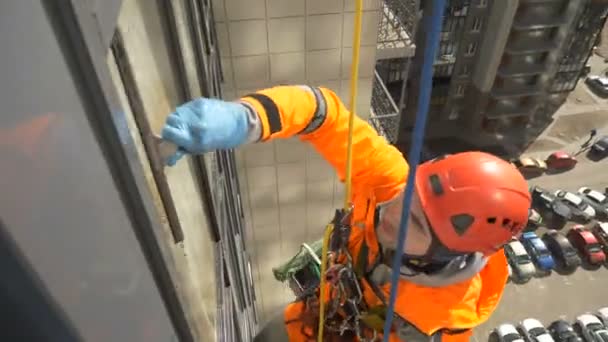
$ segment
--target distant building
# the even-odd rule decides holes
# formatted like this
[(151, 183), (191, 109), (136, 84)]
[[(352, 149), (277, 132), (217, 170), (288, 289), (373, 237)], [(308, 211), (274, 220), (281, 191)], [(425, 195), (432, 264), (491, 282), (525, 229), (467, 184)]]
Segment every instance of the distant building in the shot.
[[(427, 140), (459, 136), (473, 144), (491, 144), (493, 135), (500, 133), (521, 144), (534, 135), (534, 127), (548, 121), (557, 107), (574, 88), (584, 69), (606, 19), (608, 0), (448, 0), (445, 9), (438, 56), (435, 60), (432, 97), (427, 126)], [(397, 58), (379, 58), (376, 69), (380, 78), (400, 110), (400, 121), (395, 143), (408, 145), (414, 124), (425, 32), (419, 29), (423, 20), (431, 13), (432, 1), (410, 1), (384, 0), (388, 13), (397, 13), (402, 22), (418, 18), (419, 22), (408, 23), (409, 33), (414, 37), (415, 53)], [(403, 10), (404, 3), (410, 6), (408, 10)]]

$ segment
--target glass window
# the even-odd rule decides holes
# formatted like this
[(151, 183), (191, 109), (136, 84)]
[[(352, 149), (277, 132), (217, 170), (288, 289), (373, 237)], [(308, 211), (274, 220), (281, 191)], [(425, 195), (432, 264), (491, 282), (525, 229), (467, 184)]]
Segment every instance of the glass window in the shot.
[(449, 120), (455, 120), (459, 118), (459, 110), (457, 108), (453, 108), (450, 112), (449, 116), (448, 117)]
[(482, 24), (482, 19), (478, 17), (475, 17), (473, 23), (471, 30), (473, 32), (478, 32), (481, 30)]
[(465, 55), (470, 56), (474, 55), (476, 51), (477, 47), (477, 43), (475, 42), (473, 42), (468, 44), (467, 49), (465, 53)]
[(529, 255), (527, 254), (524, 254), (517, 256), (517, 264), (526, 264), (531, 262), (531, 259)]
[(456, 86), (456, 96), (460, 97), (464, 96), (465, 88), (465, 86), (461, 84)]
[(468, 76), (469, 74), (469, 68), (467, 64), (463, 64), (465, 65), (462, 65), (460, 72), (460, 76)]

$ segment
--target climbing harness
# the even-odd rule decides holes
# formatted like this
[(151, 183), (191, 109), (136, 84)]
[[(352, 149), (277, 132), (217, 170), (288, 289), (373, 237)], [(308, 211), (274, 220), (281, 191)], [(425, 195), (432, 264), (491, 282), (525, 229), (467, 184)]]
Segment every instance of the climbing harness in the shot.
[[(383, 332), (383, 341), (387, 342), (392, 328), (401, 337), (411, 340), (409, 332), (417, 329), (399, 317), (394, 318), (394, 308), (401, 261), (401, 253), (394, 253), (392, 262), (390, 295), (388, 303), (374, 281), (367, 281), (367, 246), (364, 241), (358, 255), (358, 259), (355, 265), (348, 249), (353, 208), (350, 202), (352, 187), (353, 128), (356, 109), (357, 88), (362, 12), (362, 0), (356, 0), (350, 91), (350, 108), (346, 172), (346, 189), (343, 208), (336, 211), (333, 220), (326, 227), (322, 241), (315, 242), (310, 246), (304, 244), (297, 256), (285, 265), (273, 270), (277, 279), (281, 281), (287, 281), (297, 298), (305, 302), (307, 312), (316, 311), (317, 325), (316, 338), (318, 342), (323, 341), (325, 331), (343, 336), (350, 333), (363, 342), (379, 340), (379, 333)], [(445, 0), (433, 0), (433, 14), (424, 24), (427, 33), (422, 70), (420, 91), (413, 137), (413, 143), (408, 156), (410, 166), (404, 198), (396, 250), (401, 252), (405, 243), (409, 211), (412, 199), (417, 165), (419, 163), (432, 85), (433, 64), (439, 42), (439, 35)], [(384, 305), (369, 308), (363, 298), (361, 281), (366, 281)]]

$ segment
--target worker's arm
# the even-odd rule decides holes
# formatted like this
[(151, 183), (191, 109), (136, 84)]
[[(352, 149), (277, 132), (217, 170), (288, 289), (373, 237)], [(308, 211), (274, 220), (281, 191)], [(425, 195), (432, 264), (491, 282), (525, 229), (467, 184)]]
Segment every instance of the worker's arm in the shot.
[[(336, 94), (329, 89), (303, 86), (281, 86), (262, 90), (240, 99), (260, 120), (259, 141), (266, 141), (276, 138), (284, 138), (298, 136), (301, 140), (309, 143), (336, 169), (341, 180), (345, 180), (347, 152), (349, 112)], [(353, 156), (352, 175), (353, 187), (368, 187), (376, 190), (377, 201), (386, 201), (395, 196), (401, 189), (408, 171), (408, 165), (398, 150), (392, 146), (367, 123), (355, 116), (353, 131)]]

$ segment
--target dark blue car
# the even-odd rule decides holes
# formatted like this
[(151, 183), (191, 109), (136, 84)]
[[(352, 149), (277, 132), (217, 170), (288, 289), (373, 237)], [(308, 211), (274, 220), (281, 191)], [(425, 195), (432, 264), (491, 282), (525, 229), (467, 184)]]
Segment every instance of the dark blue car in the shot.
[(527, 251), (537, 265), (539, 269), (547, 271), (551, 270), (555, 267), (555, 263), (553, 258), (549, 250), (546, 246), (544, 242), (540, 239), (536, 233), (532, 232), (526, 232), (521, 235), (521, 240)]

